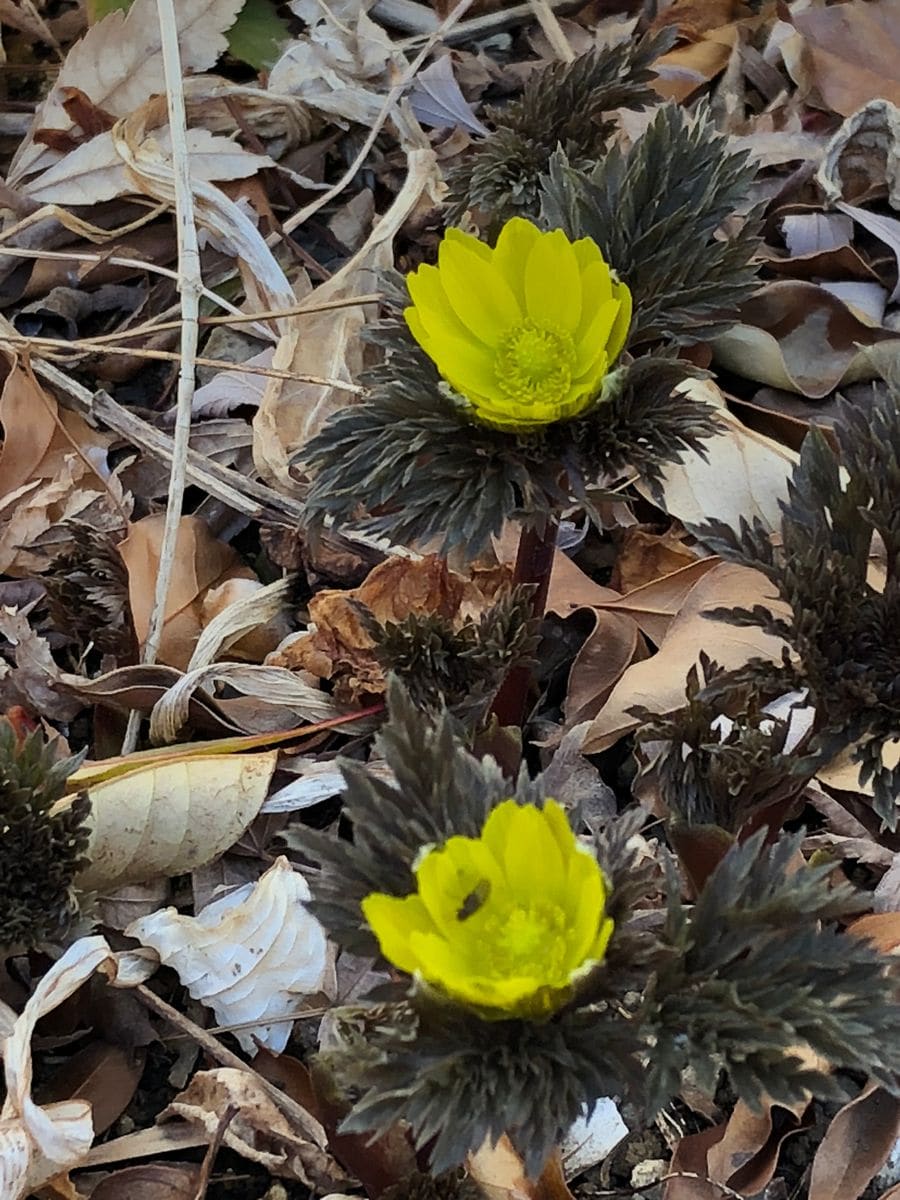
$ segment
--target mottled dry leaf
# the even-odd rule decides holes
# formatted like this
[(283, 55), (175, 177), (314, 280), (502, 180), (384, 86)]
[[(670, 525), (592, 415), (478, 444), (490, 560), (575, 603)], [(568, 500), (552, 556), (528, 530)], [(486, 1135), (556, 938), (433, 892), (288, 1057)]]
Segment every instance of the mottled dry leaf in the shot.
[[(207, 525), (199, 517), (181, 517), (175, 552), (175, 570), (168, 595), (161, 643), (158, 658), (161, 664), (183, 668), (187, 666), (203, 627), (215, 614), (204, 610), (209, 592), (229, 580), (257, 578), (243, 563), (236, 551), (213, 537)], [(127, 569), (130, 605), (136, 633), (141, 645), (146, 637), (153, 605), (164, 524), (164, 515), (151, 515), (131, 525), (128, 536), (118, 548)]]
[(91, 787), (89, 865), (77, 880), (84, 890), (108, 891), (124, 885), (143, 882), (157, 875), (178, 875), (215, 859), (236, 841), (261, 809), (275, 765), (276, 751), (247, 755), (211, 755), (186, 758), (139, 770)]
[(770, 583), (758, 572), (735, 564), (717, 563), (692, 588), (678, 614), (673, 620), (657, 654), (628, 668), (588, 731), (583, 748), (585, 753), (596, 753), (612, 744), (638, 723), (627, 711), (634, 706), (643, 706), (654, 712), (669, 712), (682, 705), (687, 674), (703, 650), (725, 668), (737, 667), (756, 657), (780, 662), (783, 642), (755, 628), (742, 628), (707, 619), (704, 613), (717, 607), (766, 605), (777, 613), (784, 613), (784, 606), (773, 598)]
[(233, 1106), (237, 1111), (224, 1133), (224, 1144), (247, 1159), (262, 1166), (276, 1177), (293, 1179), (327, 1193), (347, 1179), (325, 1148), (327, 1140), (323, 1127), (311, 1114), (302, 1128), (295, 1126), (279, 1109), (250, 1072), (227, 1068), (197, 1072), (186, 1090), (179, 1094), (160, 1116), (161, 1121), (176, 1115), (200, 1127), (211, 1137), (218, 1131), (223, 1111)]
[(714, 355), (718, 364), (743, 377), (819, 400), (840, 385), (874, 378), (877, 373), (865, 349), (897, 338), (894, 332), (861, 322), (842, 301), (819, 285), (798, 281), (783, 281), (768, 284), (742, 307), (740, 321), (713, 342)]
[[(155, 0), (135, 0), (127, 13), (117, 9), (91, 28), (69, 52), (52, 89), (35, 114), (32, 131), (16, 152), (7, 180), (11, 184), (19, 184), (25, 176), (56, 161), (61, 154), (33, 140), (35, 132), (42, 129), (69, 131), (74, 125), (64, 105), (67, 88), (74, 87), (84, 92), (96, 106), (115, 117), (126, 117), (155, 94), (165, 94), (166, 87), (161, 48), (159, 16)], [(245, 0), (179, 0), (176, 11), (182, 69), (187, 73), (209, 69), (228, 46), (224, 33), (234, 22)]]
[(870, 1082), (861, 1093), (842, 1108), (832, 1120), (814, 1156), (808, 1200), (856, 1200), (883, 1166), (900, 1134), (900, 1100), (881, 1087)]
[(259, 1044), (277, 1052), (283, 1050), (290, 1036), (295, 1016), (307, 996), (321, 992), (334, 993), (333, 958), (322, 926), (304, 905), (312, 897), (306, 880), (281, 856), (257, 882), (246, 884), (207, 905), (196, 917), (181, 915), (173, 908), (158, 911), (132, 923), (125, 933), (157, 951), (163, 964), (174, 969), (192, 997), (211, 1008), (221, 1026), (241, 1025), (234, 1035), (251, 1057)]
[(843, 116), (848, 116), (871, 100), (884, 98), (900, 105), (900, 0), (850, 0), (850, 2), (823, 7), (815, 6), (793, 13), (792, 22), (805, 40), (815, 89), (829, 108)]

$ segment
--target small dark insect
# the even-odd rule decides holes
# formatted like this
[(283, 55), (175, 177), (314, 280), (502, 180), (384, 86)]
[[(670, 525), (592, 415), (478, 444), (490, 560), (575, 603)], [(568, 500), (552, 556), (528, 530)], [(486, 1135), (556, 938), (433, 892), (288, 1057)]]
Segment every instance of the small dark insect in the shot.
[(459, 921), (463, 921), (471, 917), (484, 905), (488, 898), (490, 890), (490, 882), (482, 879), (476, 886), (465, 898), (457, 911), (456, 916)]

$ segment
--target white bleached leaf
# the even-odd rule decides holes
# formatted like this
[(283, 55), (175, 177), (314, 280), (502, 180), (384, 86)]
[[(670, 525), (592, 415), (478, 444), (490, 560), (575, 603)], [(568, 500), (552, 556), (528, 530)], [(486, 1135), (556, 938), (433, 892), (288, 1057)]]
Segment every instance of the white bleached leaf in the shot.
[(240, 1025), (253, 1021), (254, 1027), (237, 1030), (235, 1036), (248, 1054), (256, 1053), (257, 1042), (278, 1053), (286, 1046), (293, 1023), (285, 1018), (299, 1010), (301, 997), (329, 989), (333, 967), (323, 926), (304, 908), (311, 895), (305, 879), (281, 856), (259, 880), (207, 905), (197, 917), (182, 916), (172, 907), (132, 922), (125, 933), (156, 950), (164, 964), (173, 968), (193, 998), (210, 1007), (221, 1025)]
[(38, 984), (8, 1036), (0, 1040), (0, 1057), (3, 1061), (6, 1095), (0, 1114), (0, 1200), (20, 1200), (38, 1190), (51, 1178), (80, 1164), (89, 1150), (94, 1135), (91, 1104), (87, 1101), (78, 1099), (42, 1105), (36, 1104), (31, 1095), (33, 1067), (31, 1053), (31, 1039), (38, 1020), (57, 1007), (70, 996), (99, 968), (115, 972), (114, 960), (105, 939), (99, 936), (80, 939), (50, 968)]
[[(131, 193), (134, 188), (110, 130), (69, 151), (64, 157), (27, 183), (22, 190), (36, 202), (72, 205), (89, 205)], [(203, 129), (191, 129), (187, 135), (192, 181), (208, 183), (248, 177), (273, 164), (267, 156), (250, 153), (228, 138), (214, 135)], [(155, 149), (166, 163), (171, 162), (171, 135), (167, 127), (144, 144)]]

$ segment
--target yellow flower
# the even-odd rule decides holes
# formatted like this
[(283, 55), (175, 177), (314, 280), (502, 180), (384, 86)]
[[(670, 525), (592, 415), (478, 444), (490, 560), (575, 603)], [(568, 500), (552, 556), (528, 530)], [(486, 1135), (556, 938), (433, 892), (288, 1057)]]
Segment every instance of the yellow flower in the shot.
[(577, 415), (590, 405), (624, 344), (631, 318), (631, 293), (606, 264), (598, 245), (587, 237), (571, 243), (561, 230), (543, 233), (528, 221), (517, 217), (507, 221), (493, 250), (473, 236), (449, 228), (439, 250), (438, 267), (423, 265), (407, 279), (413, 304), (404, 311), (409, 330), (446, 380), (471, 403), (478, 418), (491, 426), (522, 431)]
[(486, 1010), (484, 1015), (499, 1019), (514, 1016), (540, 1019), (550, 1014), (570, 999), (575, 982), (603, 958), (614, 924), (606, 915), (606, 883), (595, 857), (578, 843), (561, 806), (549, 799), (542, 809), (507, 799), (491, 812), (478, 839), (454, 835), (442, 847), (427, 849), (414, 869), (419, 890), (403, 899), (375, 892), (362, 901), (362, 910), (387, 960), (460, 1001)]

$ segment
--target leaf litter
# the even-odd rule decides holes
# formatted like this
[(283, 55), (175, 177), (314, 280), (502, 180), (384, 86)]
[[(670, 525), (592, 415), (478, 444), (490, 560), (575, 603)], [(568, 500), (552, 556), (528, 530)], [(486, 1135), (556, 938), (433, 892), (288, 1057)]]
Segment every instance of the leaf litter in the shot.
[[(664, 850), (686, 844), (660, 774), (635, 781), (642, 724), (683, 712), (690, 671), (710, 659), (739, 687), (758, 686), (767, 668), (800, 671), (773, 582), (750, 563), (719, 560), (703, 536), (709, 522), (781, 545), (783, 508), (796, 502), (804, 434), (840, 420), (842, 394), (863, 424), (896, 379), (900, 288), (900, 6), (896, 0), (587, 4), (338, 0), (186, 0), (175, 5), (176, 64), (156, 0), (64, 7), (40, 1), (0, 6), (6, 80), (1, 264), (0, 713), (17, 747), (36, 736), (56, 763), (80, 754), (47, 812), (64, 822), (84, 791), (90, 803), (85, 859), (70, 881), (77, 915), (38, 945), (0, 942), (0, 1051), (6, 1076), (0, 1124), (0, 1196), (175, 1196), (440, 1195), (473, 1187), (492, 1198), (621, 1195), (889, 1200), (900, 1186), (900, 1112), (890, 1080), (814, 1058), (844, 1097), (756, 1095), (754, 1107), (721, 1076), (709, 1096), (688, 1077), (655, 1117), (634, 1104), (623, 1081), (573, 1124), (537, 1174), (510, 1129), (468, 1154), (464, 1175), (429, 1180), (402, 1121), (374, 1140), (341, 1126), (355, 1096), (337, 1091), (328, 1056), (367, 1020), (360, 999), (376, 984), (386, 1005), (398, 975), (327, 940), (311, 834), (345, 843), (356, 770), (387, 790), (404, 786), (374, 730), (383, 722), (392, 674), (432, 719), (443, 702), (508, 777), (542, 771), (584, 832), (641, 802), (650, 810), (629, 844), (657, 873), (637, 918), (650, 929), (662, 922)], [(534, 192), (497, 189), (497, 212), (459, 201), (501, 143), (519, 171), (542, 146), (540, 84), (601, 48), (626, 78), (640, 38), (658, 38), (646, 79), (551, 138), (538, 170), (555, 182), (531, 217), (564, 226), (559, 179), (611, 153), (632, 154), (667, 101), (755, 164), (740, 205), (715, 215), (712, 246), (753, 235), (753, 288), (673, 330), (681, 363), (695, 372), (680, 394), (716, 415), (715, 430), (646, 474), (640, 457), (594, 474), (573, 496), (542, 480), (563, 529), (542, 578), (523, 571), (517, 522), (532, 499), (528, 465), (488, 539), (471, 548), (390, 530), (397, 495), (354, 485), (343, 509), (381, 522), (306, 520), (314, 462), (305, 451), (366, 402), (387, 364), (401, 382), (413, 367), (391, 341), (405, 274), (434, 259), (448, 223), (483, 231)], [(849, 879), (862, 896), (848, 933), (897, 955), (897, 833), (847, 748), (833, 743), (767, 826), (806, 832), (792, 870), (829, 863), (834, 886)], [(181, 231), (186, 195), (200, 236), (199, 351), (184, 341), (186, 272)], [(438, 446), (449, 428), (438, 420), (410, 461), (406, 476), (441, 510)], [(704, 755), (737, 739), (745, 714), (729, 690), (712, 688)], [(864, 550), (876, 579), (897, 546), (878, 518)], [(182, 79), (188, 172), (180, 174), (172, 92), (172, 70)], [(733, 608), (772, 614), (762, 625), (713, 619)], [(779, 728), (778, 696), (757, 694), (767, 731)], [(184, 456), (176, 426), (186, 397), (192, 449)], [(504, 704), (511, 680), (525, 696), (518, 718)], [(168, 487), (180, 459), (187, 483), (182, 502)], [(899, 505), (900, 467), (878, 485)], [(162, 562), (173, 571), (161, 608), (156, 588)], [(896, 664), (895, 629), (878, 634)], [(0, 763), (0, 805), (14, 788)], [(665, 306), (652, 316), (665, 341)]]

